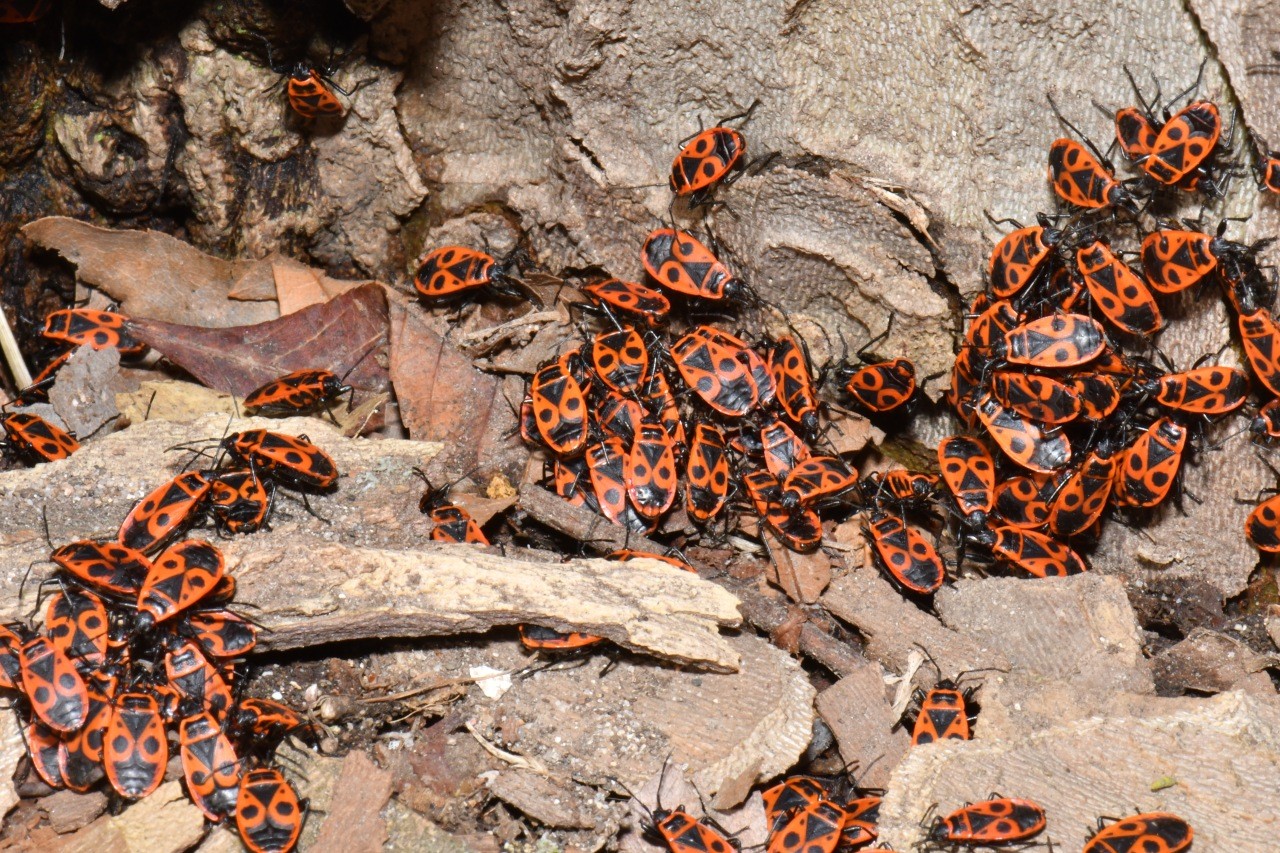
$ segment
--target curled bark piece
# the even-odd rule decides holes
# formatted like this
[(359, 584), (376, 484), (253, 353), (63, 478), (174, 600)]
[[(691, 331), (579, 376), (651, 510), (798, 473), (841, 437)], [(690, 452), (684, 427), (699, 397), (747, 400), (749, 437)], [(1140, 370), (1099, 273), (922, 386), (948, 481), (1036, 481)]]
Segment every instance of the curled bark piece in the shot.
[(579, 630), (604, 637), (626, 648), (718, 670), (736, 671), (740, 657), (719, 635), (718, 626), (738, 626), (737, 601), (729, 592), (690, 573), (654, 560), (531, 562), (496, 555), (471, 546), (440, 546), (411, 551), (349, 547), (309, 533), (273, 536), (234, 541), (225, 549), (229, 569), (239, 581), (237, 600), (255, 607), (255, 619), (268, 629), (259, 648), (296, 648), (340, 641), (394, 636), (411, 637), (481, 632), (497, 626), (530, 622), (562, 630)]

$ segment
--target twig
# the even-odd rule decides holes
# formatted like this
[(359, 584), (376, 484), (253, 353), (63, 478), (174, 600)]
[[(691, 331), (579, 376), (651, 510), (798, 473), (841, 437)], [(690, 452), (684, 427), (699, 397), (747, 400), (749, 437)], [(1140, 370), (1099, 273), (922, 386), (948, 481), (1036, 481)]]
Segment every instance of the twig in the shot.
[(0, 305), (0, 349), (16, 386), (20, 390), (30, 385), (32, 377), (19, 349), (17, 341), (9, 324), (2, 305)]
[(433, 682), (414, 688), (410, 688), (397, 693), (378, 697), (364, 698), (359, 699), (359, 703), (368, 704), (385, 703), (399, 701), (426, 692), (445, 687), (475, 683), (480, 681), (503, 676), (515, 674), (521, 670), (511, 670), (513, 671), (496, 672), (477, 677), (460, 677)]
[(587, 546), (601, 552), (605, 552), (624, 548), (662, 554), (666, 552), (668, 548), (640, 534), (634, 533), (585, 508), (576, 507), (549, 491), (536, 485), (526, 484), (521, 489), (519, 495), (519, 505), (530, 517)]
[(468, 721), (464, 724), (466, 729), (485, 750), (496, 757), (519, 769), (526, 769), (544, 776), (550, 776), (550, 771), (540, 760), (505, 751), (486, 739), (477, 732), (472, 721)]

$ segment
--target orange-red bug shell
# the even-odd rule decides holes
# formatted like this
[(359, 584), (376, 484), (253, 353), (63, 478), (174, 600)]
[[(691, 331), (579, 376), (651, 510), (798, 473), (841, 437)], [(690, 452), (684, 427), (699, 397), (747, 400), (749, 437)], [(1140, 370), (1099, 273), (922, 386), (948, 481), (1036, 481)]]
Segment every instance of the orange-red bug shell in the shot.
[(139, 799), (153, 792), (162, 783), (168, 760), (168, 748), (163, 721), (156, 699), (149, 694), (135, 691), (123, 693), (116, 697), (106, 731), (104, 743), (104, 763), (107, 777), (115, 791), (127, 799)]
[(68, 433), (39, 416), (24, 412), (8, 414), (1, 421), (7, 442), (17, 450), (18, 454), (34, 462), (49, 462), (65, 459), (81, 447), (80, 443)]
[(253, 853), (275, 853), (292, 850), (296, 845), (302, 829), (304, 815), (301, 804), (293, 788), (278, 770), (266, 768), (249, 771), (243, 777), (238, 795), (235, 816), (236, 827), (245, 846)]
[(188, 795), (208, 819), (216, 823), (235, 811), (242, 775), (242, 766), (230, 741), (212, 715), (207, 712), (198, 712), (181, 720), (179, 727), (179, 748)]
[(58, 732), (71, 733), (83, 727), (88, 715), (88, 696), (86, 684), (73, 662), (47, 637), (36, 637), (23, 644), (18, 653), (23, 690), (35, 714), (48, 726)]
[(742, 283), (708, 248), (687, 232), (664, 228), (653, 231), (647, 238), (642, 249), (641, 262), (649, 276), (664, 288), (688, 296), (711, 300), (735, 300), (741, 298), (745, 289)]
[(197, 509), (211, 487), (211, 482), (201, 472), (190, 471), (181, 473), (146, 496), (132, 509), (121, 526), (117, 538), (121, 544), (144, 553), (158, 547), (185, 524), (193, 520)]
[(670, 187), (678, 197), (707, 191), (734, 171), (741, 168), (746, 150), (746, 142), (742, 133), (736, 129), (725, 127), (713, 127), (701, 131), (688, 142), (674, 160), (670, 180)]

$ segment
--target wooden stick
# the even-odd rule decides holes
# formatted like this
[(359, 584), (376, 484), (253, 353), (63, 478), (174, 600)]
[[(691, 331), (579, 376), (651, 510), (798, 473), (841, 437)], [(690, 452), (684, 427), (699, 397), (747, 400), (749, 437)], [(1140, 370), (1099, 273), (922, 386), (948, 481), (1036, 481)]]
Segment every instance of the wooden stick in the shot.
[(0, 305), (0, 349), (16, 386), (20, 390), (30, 385), (32, 377), (19, 349), (17, 341), (9, 324), (2, 305)]

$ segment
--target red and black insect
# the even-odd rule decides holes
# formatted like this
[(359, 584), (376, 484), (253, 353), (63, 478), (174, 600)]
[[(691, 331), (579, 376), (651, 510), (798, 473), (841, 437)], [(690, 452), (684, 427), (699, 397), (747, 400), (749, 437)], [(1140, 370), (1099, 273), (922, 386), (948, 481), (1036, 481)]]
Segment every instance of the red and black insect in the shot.
[(887, 414), (906, 404), (914, 394), (916, 387), (915, 366), (906, 358), (895, 358), (888, 361), (866, 365), (855, 370), (850, 374), (844, 385), (845, 390), (856, 404), (869, 411), (878, 414)]
[(290, 373), (269, 382), (250, 393), (244, 400), (245, 410), (261, 410), (268, 413), (292, 414), (313, 412), (329, 405), (340, 396), (353, 394), (353, 389), (331, 371), (320, 369), (302, 369)]
[(1045, 520), (1051, 533), (1064, 538), (1080, 534), (1092, 527), (1106, 507), (1114, 486), (1116, 470), (1123, 455), (1118, 445), (1104, 438), (1078, 467), (1057, 489)]
[(1251, 512), (1246, 521), (1245, 528), (1246, 538), (1259, 550), (1269, 553), (1280, 553), (1280, 495), (1275, 495), (1259, 503)]
[(220, 532), (233, 534), (242, 533), (251, 533), (265, 526), (273, 502), (274, 490), (270, 481), (263, 481), (253, 468), (232, 468), (219, 471), (211, 481), (208, 497), (209, 510)]
[(624, 466), (624, 477), (631, 504), (642, 517), (652, 520), (658, 518), (670, 508), (676, 497), (678, 486), (678, 477), (673, 444), (664, 427), (659, 423), (646, 422), (642, 424), (635, 437)]
[(152, 793), (162, 783), (168, 760), (168, 749), (163, 720), (155, 697), (145, 692), (130, 691), (118, 695), (115, 700), (105, 734), (103, 759), (107, 777), (113, 788), (125, 799), (139, 799)]
[(940, 588), (945, 578), (945, 566), (935, 547), (918, 531), (906, 523), (902, 517), (874, 509), (868, 517), (872, 543), (878, 556), (895, 580), (909, 591), (923, 595), (931, 594)]
[(739, 301), (747, 294), (746, 285), (717, 259), (714, 253), (690, 234), (669, 227), (653, 231), (643, 244), (641, 260), (646, 272), (655, 282), (671, 291), (688, 296), (715, 301)]
[(271, 768), (261, 768), (245, 773), (241, 782), (235, 809), (235, 823), (242, 841), (251, 853), (283, 853), (295, 847), (301, 833), (305, 816), (305, 803), (299, 800), (292, 786), (278, 770)]
[(179, 713), (199, 711), (206, 711), (220, 721), (230, 712), (233, 702), (231, 688), (215, 666), (205, 656), (195, 642), (173, 640), (165, 656), (165, 671), (169, 685), (177, 694)]
[(795, 465), (783, 480), (780, 503), (789, 510), (799, 506), (808, 506), (834, 498), (855, 488), (858, 484), (858, 472), (838, 457), (821, 455), (809, 457)]
[(832, 853), (843, 841), (842, 832), (847, 819), (847, 813), (843, 807), (827, 799), (823, 799), (797, 809), (794, 813), (781, 817), (769, 836), (765, 853)]
[(1062, 232), (1051, 227), (1047, 217), (1040, 214), (1037, 225), (1025, 227), (1013, 220), (1001, 220), (1013, 225), (1015, 229), (1000, 239), (993, 249), (988, 261), (988, 277), (993, 295), (1001, 299), (1010, 298), (1027, 289), (1051, 266), (1049, 262), (1062, 238)]
[(800, 463), (810, 458), (811, 452), (807, 444), (799, 438), (783, 420), (776, 418), (761, 429), (760, 441), (766, 467), (771, 473), (781, 481)]
[(88, 711), (85, 724), (72, 735), (64, 737), (64, 748), (59, 749), (59, 766), (67, 787), (80, 792), (87, 791), (104, 777), (103, 757), (104, 739), (113, 708), (116, 693), (117, 681), (114, 676), (100, 672), (87, 678)]
[(1009, 370), (1000, 370), (992, 373), (990, 377), (991, 393), (1002, 405), (1022, 416), (1044, 425), (1053, 426), (1071, 422), (1081, 415), (1082, 404), (1074, 389), (1065, 383), (1051, 377)]
[(1116, 473), (1117, 481), (1115, 489), (1117, 499), (1123, 505), (1144, 508), (1155, 507), (1167, 497), (1176, 481), (1187, 439), (1187, 428), (1168, 418), (1160, 418), (1143, 431), (1125, 453)]
[(1195, 101), (1168, 119), (1160, 130), (1148, 156), (1140, 162), (1145, 173), (1160, 183), (1193, 189), (1201, 183), (1200, 179), (1206, 175), (1222, 130), (1221, 115), (1216, 105), (1207, 101)]
[(670, 351), (679, 372), (686, 383), (699, 397), (715, 410), (732, 417), (742, 417), (760, 402), (759, 390), (747, 364), (738, 358), (737, 351), (726, 346), (709, 333), (709, 327), (700, 326), (679, 339)]
[(776, 395), (776, 389), (772, 374), (763, 358), (750, 346), (740, 338), (713, 326), (700, 326), (700, 332), (715, 343), (734, 353), (734, 358), (746, 368), (756, 387), (759, 405), (764, 405), (772, 401)]
[(719, 126), (703, 130), (690, 139), (673, 161), (670, 182), (671, 191), (677, 196), (691, 196), (691, 205), (696, 206), (704, 203), (716, 186), (742, 170), (745, 166), (746, 140), (742, 133), (734, 128)]
[(585, 445), (587, 437), (587, 410), (585, 394), (581, 385), (564, 363), (557, 361), (543, 367), (534, 376), (530, 390), (538, 432), (547, 446), (560, 455), (571, 456), (581, 451)]
[(1050, 184), (1057, 195), (1069, 204), (1086, 209), (1101, 209), (1114, 206), (1136, 212), (1137, 206), (1132, 196), (1122, 183), (1115, 178), (1113, 168), (1090, 153), (1083, 144), (1067, 138), (1061, 138), (1054, 141), (1050, 147), (1048, 161), (1048, 173)]
[(221, 552), (211, 544), (203, 540), (189, 539), (170, 546), (155, 559), (138, 593), (136, 625), (139, 631), (144, 631), (192, 606), (214, 590), (224, 573), (225, 565)]
[(108, 629), (108, 617), (106, 607), (102, 599), (93, 592), (68, 585), (51, 594), (46, 610), (45, 629), (50, 640), (57, 649), (69, 659), (93, 665), (101, 665), (106, 662)]
[(830, 796), (829, 788), (825, 781), (816, 777), (799, 775), (791, 776), (761, 793), (766, 817), (766, 825), (775, 826), (780, 819), (798, 810), (814, 804)]
[(565, 652), (590, 647), (603, 642), (603, 638), (579, 632), (563, 632), (537, 625), (523, 624), (518, 626), (518, 632), (522, 645), (531, 650), (540, 651)]
[(1045, 524), (1050, 510), (1049, 503), (1053, 497), (1056, 481), (1055, 476), (1033, 472), (1027, 474), (1004, 478), (995, 488), (995, 512), (1003, 522), (1018, 528), (1036, 528)]
[[(551, 480), (555, 493), (565, 499), (574, 506), (586, 506), (597, 512), (599, 508), (592, 493), (586, 459), (579, 457), (565, 460), (557, 459), (553, 461)], [(619, 436), (619, 441), (626, 441)]]
[(944, 817), (937, 818), (930, 830), (929, 837), (932, 842), (955, 842), (969, 844), (1007, 844), (1033, 837), (1046, 827), (1045, 809), (1030, 800), (994, 796), (990, 799), (966, 805)]
[[(664, 842), (672, 853), (734, 853), (740, 849), (736, 841), (723, 830), (708, 819), (698, 819), (681, 807), (674, 809), (663, 808), (660, 798), (652, 811), (632, 795), (632, 801), (645, 812), (647, 819), (644, 823), (645, 834)], [(665, 763), (659, 781), (660, 792), (666, 769)]]
[(288, 734), (313, 732), (313, 725), (307, 722), (293, 710), (278, 702), (260, 697), (243, 699), (235, 708), (231, 716), (230, 730), (240, 741), (264, 748), (271, 747)]
[(816, 435), (818, 428), (818, 400), (807, 350), (802, 342), (788, 335), (774, 342), (767, 352), (766, 361), (777, 390), (777, 400), (788, 418), (800, 428), (801, 433), (807, 436)]
[(414, 285), (418, 293), (429, 300), (449, 299), (465, 295), (469, 296), (483, 288), (504, 296), (517, 297), (522, 295), (518, 281), (510, 274), (516, 263), (515, 255), (501, 263), (485, 252), (455, 245), (449, 245), (434, 249), (425, 255), (420, 262), (414, 277)]
[(954, 680), (940, 678), (932, 689), (927, 690), (917, 689), (902, 719), (912, 719), (912, 734), (911, 741), (913, 746), (947, 740), (971, 740), (973, 727), (979, 709), (973, 700), (977, 685), (962, 689), (958, 683), (963, 674)]
[(1082, 853), (1182, 853), (1190, 848), (1194, 837), (1194, 830), (1185, 820), (1173, 814), (1155, 812), (1138, 814), (1124, 818), (1099, 818), (1096, 831), (1085, 845)]
[(286, 96), (292, 110), (305, 121), (309, 123), (319, 118), (329, 119), (341, 116), (347, 111), (336, 93), (349, 97), (351, 93), (343, 89), (325, 73), (303, 61), (290, 68), (272, 66), (272, 70), (286, 75)]
[(212, 487), (212, 483), (205, 473), (192, 471), (181, 473), (146, 496), (131, 510), (119, 530), (118, 541), (126, 547), (145, 553), (158, 547), (184, 526), (196, 520), (199, 508)]
[(649, 413), (658, 417), (677, 447), (684, 447), (686, 439), (686, 432), (676, 399), (661, 367), (655, 365), (651, 371), (649, 379), (640, 396), (641, 401)]
[(616, 330), (601, 332), (594, 337), (591, 349), (591, 361), (597, 375), (606, 386), (621, 395), (635, 395), (647, 378), (651, 362), (649, 352), (641, 335), (634, 328), (624, 327)]
[(719, 515), (728, 500), (731, 480), (730, 462), (722, 431), (714, 425), (699, 422), (694, 428), (693, 437), (689, 447), (686, 469), (685, 502), (687, 512), (694, 521), (704, 524)]
[(961, 512), (967, 516), (978, 514), (982, 520), (994, 507), (996, 474), (994, 461), (986, 447), (980, 440), (969, 436), (948, 436), (938, 443), (937, 452), (941, 475)]
[(1115, 125), (1116, 141), (1127, 158), (1137, 161), (1149, 156), (1154, 148), (1159, 131), (1149, 116), (1149, 112), (1132, 107), (1126, 107), (1115, 112)]
[(802, 553), (813, 551), (821, 544), (822, 532), (821, 523), (816, 511), (802, 505), (790, 510), (781, 504), (781, 485), (775, 476), (767, 470), (757, 470), (744, 475), (742, 480), (745, 491), (758, 515), (764, 520), (765, 524), (789, 549)]
[(51, 787), (56, 789), (66, 787), (66, 782), (59, 757), (65, 749), (64, 742), (57, 731), (51, 728), (39, 719), (31, 719), (23, 730), (32, 766), (40, 778)]
[(1096, 422), (1103, 421), (1116, 411), (1122, 399), (1121, 382), (1115, 376), (1100, 372), (1074, 374), (1063, 378), (1063, 382), (1080, 402), (1080, 417), (1086, 420)]
[(622, 313), (639, 318), (653, 325), (664, 322), (670, 312), (671, 304), (667, 297), (659, 291), (639, 283), (612, 278), (582, 286), (582, 291), (597, 304)]
[(1187, 289), (1206, 279), (1218, 267), (1218, 253), (1226, 249), (1220, 235), (1214, 238), (1200, 232), (1166, 229), (1152, 232), (1143, 241), (1141, 248), (1142, 266), (1146, 281), (1156, 291), (1167, 294), (1174, 294)]
[(1238, 318), (1238, 326), (1244, 351), (1256, 379), (1266, 387), (1272, 394), (1280, 396), (1280, 329), (1267, 308), (1258, 308), (1248, 313), (1241, 313)]
[(207, 655), (217, 659), (226, 659), (244, 656), (256, 646), (257, 627), (228, 610), (202, 610), (188, 613), (183, 621), (182, 632), (196, 640)]
[(318, 489), (328, 489), (337, 482), (338, 471), (331, 457), (303, 436), (293, 436), (260, 429), (231, 434), (221, 444), (234, 459), (254, 467), (280, 481), (295, 487)]
[(1280, 155), (1273, 152), (1267, 152), (1259, 159), (1258, 170), (1258, 180), (1260, 189), (1280, 194)]
[(22, 389), (13, 400), (12, 405), (16, 407), (30, 406), (39, 403), (49, 402), (49, 389), (54, 385), (57, 378), (57, 373), (68, 361), (75, 350), (68, 350), (61, 353), (48, 362), (45, 366), (26, 388)]
[(1248, 377), (1242, 369), (1219, 366), (1205, 366), (1182, 372), (1167, 374), (1149, 382), (1140, 383), (1139, 387), (1165, 407), (1193, 414), (1215, 415), (1230, 412), (1243, 405), (1249, 390)]
[(1006, 332), (996, 353), (1009, 363), (1051, 368), (1073, 367), (1091, 361), (1101, 355), (1108, 343), (1101, 325), (1090, 317), (1071, 313), (1050, 315), (1021, 325)]
[(462, 507), (446, 502), (453, 483), (437, 488), (432, 486), (425, 473), (418, 468), (413, 471), (426, 483), (426, 489), (419, 502), (419, 511), (427, 514), (434, 525), (430, 535), (431, 541), (459, 544), (476, 544), (486, 546), (491, 544), (474, 518)]
[(34, 464), (65, 459), (80, 448), (80, 444), (73, 436), (37, 415), (21, 412), (6, 415), (0, 422), (4, 432), (4, 443), (14, 450), (17, 456)]
[(71, 733), (82, 727), (88, 716), (88, 698), (86, 685), (75, 665), (50, 638), (41, 636), (29, 640), (21, 645), (18, 654), (22, 689), (35, 713), (43, 723), (59, 733)]
[(1008, 458), (1026, 469), (1043, 473), (1051, 473), (1067, 465), (1071, 458), (1071, 447), (1067, 436), (1061, 433), (1053, 434), (1044, 432), (1036, 425), (1000, 405), (989, 393), (978, 401), (975, 410), (977, 416), (987, 429), (988, 434)]
[(76, 346), (86, 345), (95, 350), (114, 348), (119, 349), (122, 357), (136, 357), (145, 353), (147, 345), (133, 338), (125, 329), (126, 317), (114, 312), (82, 308), (56, 310), (46, 317), (42, 335), (47, 338)]
[(1100, 239), (1078, 248), (1076, 254), (1077, 270), (1083, 279), (1093, 302), (1112, 324), (1123, 331), (1137, 335), (1151, 335), (1165, 325), (1159, 307), (1143, 279), (1115, 255), (1107, 244)]
[(136, 596), (150, 569), (151, 563), (142, 553), (114, 542), (101, 543), (90, 540), (81, 540), (56, 548), (49, 559), (77, 579), (100, 590), (124, 597)]
[(589, 476), (592, 488), (601, 512), (608, 518), (618, 524), (625, 524), (628, 506), (625, 467), (629, 452), (627, 447), (621, 439), (611, 437), (589, 445), (586, 455)]
[(179, 726), (179, 750), (188, 794), (192, 801), (210, 821), (218, 822), (235, 811), (242, 777), (241, 763), (230, 740), (210, 713), (202, 711), (182, 719)]
[(996, 558), (1039, 578), (1069, 576), (1085, 572), (1088, 568), (1082, 558), (1068, 546), (1038, 531), (1002, 525), (977, 534), (977, 540), (988, 547)]

